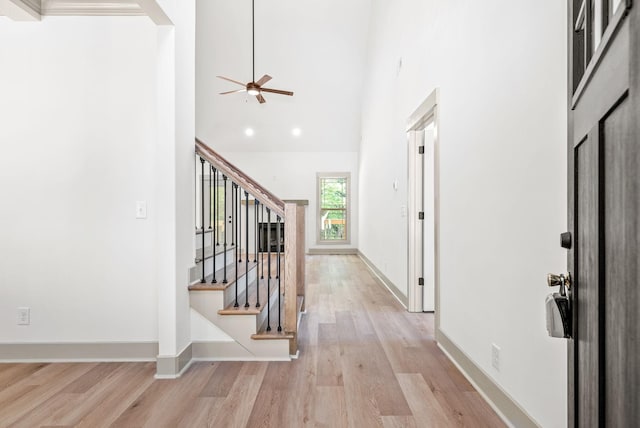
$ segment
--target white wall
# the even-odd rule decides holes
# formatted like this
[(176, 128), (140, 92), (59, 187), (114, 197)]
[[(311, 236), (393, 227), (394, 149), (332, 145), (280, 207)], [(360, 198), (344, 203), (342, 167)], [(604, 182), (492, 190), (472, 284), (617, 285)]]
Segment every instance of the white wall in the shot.
[[(306, 210), (306, 249), (313, 248), (327, 249), (332, 248), (358, 248), (358, 242), (358, 162), (358, 154), (354, 152), (319, 152), (315, 153), (295, 152), (255, 152), (251, 153), (239, 152), (221, 153), (231, 162), (244, 171), (281, 199), (305, 199), (310, 202)], [(316, 235), (317, 207), (316, 172), (351, 172), (351, 240), (350, 244), (336, 245), (317, 244)]]
[[(156, 135), (156, 28), (147, 17), (58, 18), (48, 17), (40, 22), (22, 23), (0, 18), (0, 194), (2, 198), (0, 213), (0, 342), (56, 342), (157, 341), (157, 309), (154, 282), (154, 237), (156, 213), (154, 195), (154, 143)], [(17, 306), (31, 307), (31, 326), (16, 326)], [(136, 200), (146, 200), (149, 208), (148, 220), (135, 220)]]
[[(543, 427), (560, 427), (566, 425), (566, 342), (546, 337), (544, 311), (545, 273), (565, 270), (565, 252), (559, 246), (558, 234), (566, 230), (566, 66), (565, 3), (552, 0), (530, 0), (509, 4), (495, 0), (479, 2), (408, 1), (399, 3), (386, 0), (375, 0), (373, 8), (363, 121), (363, 138), (360, 155), (360, 211), (359, 249), (400, 288), (406, 290), (406, 219), (400, 216), (400, 207), (406, 204), (407, 144), (404, 131), (408, 117), (430, 92), (440, 87), (440, 209), (441, 329)], [(501, 371), (491, 368), (491, 343), (501, 346)], [(390, 171), (402, 182), (400, 190), (394, 193), (383, 170)], [(387, 210), (375, 210), (380, 199), (388, 201)]]

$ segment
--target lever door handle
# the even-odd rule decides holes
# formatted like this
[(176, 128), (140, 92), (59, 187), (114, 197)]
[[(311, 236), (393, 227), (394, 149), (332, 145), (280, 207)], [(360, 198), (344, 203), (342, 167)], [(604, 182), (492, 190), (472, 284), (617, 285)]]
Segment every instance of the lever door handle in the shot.
[(563, 274), (555, 274), (549, 273), (547, 277), (547, 282), (549, 287), (562, 286), (560, 287), (564, 286), (570, 289), (571, 283), (570, 276), (568, 273), (566, 276)]

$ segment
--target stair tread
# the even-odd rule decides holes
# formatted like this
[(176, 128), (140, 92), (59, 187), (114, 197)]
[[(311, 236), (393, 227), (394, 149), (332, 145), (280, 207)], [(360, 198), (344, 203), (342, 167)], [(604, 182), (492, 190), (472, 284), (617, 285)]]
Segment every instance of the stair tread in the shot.
[(279, 332), (275, 329), (271, 329), (273, 330), (268, 332), (266, 331), (260, 332), (252, 335), (251, 338), (255, 340), (286, 340), (295, 338), (293, 333), (288, 333), (284, 331)]
[[(235, 267), (233, 263), (227, 266), (227, 283), (223, 283), (224, 275), (224, 266), (216, 271), (216, 283), (211, 283), (214, 275), (209, 275), (205, 277), (205, 283), (200, 282), (192, 284), (188, 288), (189, 290), (200, 291), (224, 290), (235, 283)], [(238, 262), (238, 278), (241, 278), (247, 271), (246, 262)], [(257, 264), (250, 260), (249, 265), (249, 271), (256, 268)]]

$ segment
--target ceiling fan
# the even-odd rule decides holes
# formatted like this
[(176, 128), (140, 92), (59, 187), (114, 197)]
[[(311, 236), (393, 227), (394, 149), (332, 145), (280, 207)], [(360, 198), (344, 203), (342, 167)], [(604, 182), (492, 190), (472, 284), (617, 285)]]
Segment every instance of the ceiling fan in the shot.
[(261, 87), (273, 78), (266, 74), (257, 81), (255, 79), (255, 0), (252, 0), (252, 64), (253, 68), (252, 81), (247, 83), (246, 84), (223, 76), (216, 76), (219, 78), (242, 86), (245, 88), (231, 91), (222, 92), (221, 95), (236, 93), (245, 92), (256, 97), (260, 104), (267, 102), (266, 101), (262, 94), (262, 92), (293, 96), (293, 92), (289, 91)]

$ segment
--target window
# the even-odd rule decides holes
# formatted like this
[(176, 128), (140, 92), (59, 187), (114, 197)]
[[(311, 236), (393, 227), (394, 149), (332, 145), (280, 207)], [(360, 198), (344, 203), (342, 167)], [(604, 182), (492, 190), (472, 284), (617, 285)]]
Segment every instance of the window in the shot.
[(318, 173), (317, 177), (318, 191), (318, 215), (317, 219), (318, 225), (318, 243), (349, 243), (350, 237), (349, 211), (350, 187), (350, 173)]

